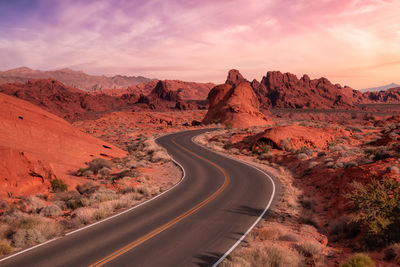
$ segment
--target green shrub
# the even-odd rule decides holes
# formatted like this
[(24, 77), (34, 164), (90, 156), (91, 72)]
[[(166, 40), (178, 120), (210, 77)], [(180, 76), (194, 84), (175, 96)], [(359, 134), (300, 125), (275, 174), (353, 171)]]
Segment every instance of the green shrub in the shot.
[(68, 187), (67, 184), (65, 184), (63, 180), (59, 179), (54, 179), (50, 181), (52, 188), (53, 192), (63, 192), (68, 191)]
[(355, 220), (361, 223), (367, 230), (366, 240), (368, 245), (372, 247), (388, 245), (393, 242), (400, 242), (400, 181), (386, 177), (381, 180), (372, 180), (370, 184), (364, 185), (358, 182), (354, 182), (352, 185), (354, 190), (348, 196), (356, 214)]
[(9, 243), (9, 242), (2, 240), (0, 240), (0, 256), (11, 254), (13, 251), (13, 249)]
[(365, 254), (359, 253), (360, 254), (356, 254), (351, 257), (345, 262), (340, 264), (340, 267), (374, 267), (375, 265), (374, 263), (369, 256)]

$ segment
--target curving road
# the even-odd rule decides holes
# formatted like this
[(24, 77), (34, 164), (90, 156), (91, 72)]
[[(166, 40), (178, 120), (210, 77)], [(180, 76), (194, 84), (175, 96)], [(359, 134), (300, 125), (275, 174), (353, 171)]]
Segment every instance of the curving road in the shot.
[(192, 142), (191, 138), (208, 130), (187, 131), (161, 137), (157, 140), (182, 167), (185, 171), (184, 179), (176, 186), (156, 198), (117, 216), (22, 253), (0, 261), (0, 266), (118, 266), (210, 266), (216, 263), (256, 222), (270, 204), (274, 195), (275, 187), (271, 177), (252, 167), (212, 152)]

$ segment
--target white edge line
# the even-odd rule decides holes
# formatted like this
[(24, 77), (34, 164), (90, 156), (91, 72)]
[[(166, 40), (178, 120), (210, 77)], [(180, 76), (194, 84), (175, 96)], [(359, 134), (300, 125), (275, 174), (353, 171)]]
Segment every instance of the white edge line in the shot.
[[(0, 259), (0, 263), (1, 262), (27, 252), (34, 249), (49, 243), (61, 238), (64, 236), (68, 236), (86, 229), (119, 216), (135, 209), (147, 203), (156, 199), (176, 187), (185, 179), (186, 175), (185, 171), (182, 165), (179, 163), (170, 155), (171, 159), (182, 171), (182, 176), (179, 182), (177, 183), (172, 187), (154, 197), (147, 200), (139, 204), (121, 212), (111, 216), (104, 219), (83, 227), (73, 231), (69, 232), (62, 236), (51, 239), (40, 244), (34, 246), (15, 253), (4, 258)], [(178, 132), (174, 132), (159, 137), (154, 140), (156, 140), (159, 138), (177, 133)]]
[(214, 151), (207, 147), (201, 144), (194, 141), (193, 139), (199, 135), (192, 137), (191, 141), (196, 144), (214, 153), (231, 159), (238, 162), (242, 163), (255, 169), (262, 173), (269, 178), (272, 184), (272, 192), (271, 197), (264, 210), (261, 214), (257, 219), (250, 227), (241, 237), (217, 262), (212, 265), (212, 267), (216, 267), (235, 249), (244, 239), (250, 232), (259, 222), (265, 214), (271, 205), (273, 200), (274, 200), (276, 188), (275, 183), (270, 175), (264, 171), (257, 167), (251, 164), (240, 159), (237, 159), (227, 155)]

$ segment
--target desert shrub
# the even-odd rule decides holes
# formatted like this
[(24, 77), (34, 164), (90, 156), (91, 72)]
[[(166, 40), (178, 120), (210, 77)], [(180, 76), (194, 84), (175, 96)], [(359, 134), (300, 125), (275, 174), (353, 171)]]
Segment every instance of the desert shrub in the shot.
[(96, 210), (95, 208), (83, 207), (80, 208), (76, 209), (74, 212), (74, 214), (79, 220), (82, 224), (88, 224), (94, 221), (94, 213)]
[(125, 177), (131, 177), (135, 176), (136, 172), (132, 170), (124, 170), (120, 172), (112, 175), (111, 176), (113, 180), (117, 180), (121, 179)]
[(286, 234), (285, 234), (279, 237), (280, 242), (281, 241), (296, 242), (298, 241), (298, 239), (297, 235), (290, 233)]
[(53, 192), (63, 192), (68, 191), (68, 187), (67, 184), (65, 184), (63, 180), (59, 179), (54, 179), (50, 181), (52, 188)]
[(308, 155), (305, 153), (299, 153), (301, 154), (297, 154), (297, 159), (299, 160), (303, 160), (308, 158)]
[(89, 167), (88, 166), (88, 170), (92, 171), (95, 174), (97, 174), (100, 169), (105, 168), (112, 169), (113, 165), (112, 162), (103, 158), (96, 158), (94, 159), (88, 163)]
[(257, 236), (260, 240), (275, 240), (282, 234), (280, 229), (277, 228), (265, 227), (256, 230)]
[(100, 184), (98, 182), (90, 181), (80, 185), (78, 185), (76, 189), (81, 194), (90, 194), (95, 192), (100, 186)]
[(89, 197), (91, 203), (95, 203), (107, 201), (117, 199), (118, 197), (115, 191), (109, 189), (101, 188), (100, 189), (91, 195), (90, 198)]
[(395, 243), (386, 248), (384, 252), (385, 254), (385, 260), (392, 261), (393, 261), (397, 264), (400, 265), (400, 243)]
[(151, 161), (154, 162), (166, 162), (170, 161), (170, 157), (166, 151), (162, 150), (157, 150), (159, 151), (155, 151), (151, 156)]
[(62, 215), (62, 211), (60, 207), (56, 205), (51, 205), (43, 207), (40, 213), (42, 215), (48, 217), (54, 217)]
[(308, 168), (311, 169), (312, 169), (318, 165), (319, 163), (315, 161), (311, 161), (313, 162), (310, 162)]
[(352, 256), (347, 260), (339, 265), (341, 266), (339, 267), (374, 267), (375, 265), (371, 258), (367, 255), (365, 254), (359, 253)]
[(272, 148), (272, 146), (268, 143), (264, 141), (259, 141), (257, 144), (256, 148), (255, 148), (258, 154), (264, 154), (269, 153)]
[(326, 152), (325, 151), (321, 151), (319, 152), (318, 152), (317, 156), (320, 157), (326, 156)]
[(320, 243), (309, 241), (305, 241), (305, 242), (301, 244), (296, 246), (297, 250), (302, 254), (307, 257), (314, 257), (318, 256), (321, 252), (322, 251), (322, 247)]
[(367, 155), (372, 157), (374, 161), (382, 160), (388, 158), (392, 156), (388, 153), (388, 149), (385, 147), (378, 147), (376, 148), (368, 148), (364, 150), (364, 153)]
[(334, 162), (330, 161), (329, 161), (325, 163), (325, 166), (328, 168), (334, 168), (335, 164)]
[(386, 177), (381, 180), (372, 180), (370, 184), (364, 185), (358, 182), (352, 183), (353, 191), (348, 197), (356, 213), (355, 220), (361, 223), (367, 230), (366, 242), (371, 246), (378, 246), (387, 245), (393, 242), (400, 242), (400, 181)]
[(13, 252), (13, 249), (9, 242), (5, 240), (0, 240), (0, 256), (2, 256), (10, 254)]
[(301, 154), (303, 153), (307, 155), (307, 156), (311, 156), (313, 155), (313, 151), (308, 147), (306, 146), (304, 146), (300, 148), (297, 152), (297, 154)]
[(348, 238), (352, 238), (356, 237), (360, 230), (359, 227), (358, 223), (353, 220), (349, 217), (348, 216), (344, 216), (337, 219), (331, 223), (330, 228), (330, 234), (336, 236), (336, 239), (341, 240), (339, 239)]
[(280, 141), (280, 147), (285, 151), (289, 151), (291, 147), (290, 145), (290, 141), (287, 139), (283, 139), (281, 140)]
[(24, 216), (17, 219), (15, 225), (16, 230), (12, 236), (12, 242), (15, 247), (22, 248), (34, 245), (48, 240), (57, 236), (61, 234), (63, 230), (62, 226), (58, 223), (50, 219), (44, 217), (38, 216)]
[(277, 246), (273, 246), (262, 249), (258, 248), (245, 248), (235, 253), (231, 256), (231, 260), (226, 259), (221, 263), (220, 267), (247, 266), (254, 266), (277, 267), (284, 267), (289, 266), (294, 267), (302, 265), (302, 259), (300, 255), (295, 251), (289, 249), (285, 249)]
[(318, 224), (316, 220), (314, 215), (313, 215), (312, 211), (308, 210), (304, 210), (306, 211), (302, 212), (299, 218), (299, 223), (303, 224), (307, 224), (315, 227), (318, 228)]

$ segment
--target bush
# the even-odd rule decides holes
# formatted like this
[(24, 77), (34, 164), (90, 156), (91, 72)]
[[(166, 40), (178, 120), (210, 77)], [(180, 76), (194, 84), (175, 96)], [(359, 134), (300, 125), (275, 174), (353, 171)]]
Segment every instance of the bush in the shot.
[(364, 150), (364, 153), (370, 156), (372, 156), (374, 161), (382, 160), (388, 158), (392, 156), (387, 152), (389, 150), (385, 147), (379, 147), (377, 148), (369, 148)]
[(359, 253), (360, 254), (356, 254), (351, 257), (345, 262), (340, 264), (340, 267), (374, 267), (375, 265), (374, 263), (369, 256), (365, 254)]
[(361, 223), (367, 230), (367, 234), (365, 240), (370, 247), (389, 245), (392, 242), (400, 242), (400, 181), (386, 177), (381, 180), (372, 180), (370, 184), (364, 185), (358, 182), (354, 182), (352, 185), (354, 190), (348, 196), (356, 214), (355, 220)]
[(322, 251), (322, 247), (319, 243), (315, 242), (307, 241), (297, 246), (298, 251), (307, 257), (314, 257), (318, 256), (321, 252)]
[(231, 256), (231, 260), (225, 259), (220, 265), (221, 267), (246, 266), (254, 266), (277, 267), (282, 267), (289, 266), (294, 267), (302, 265), (302, 260), (300, 255), (295, 251), (275, 246), (271, 246), (264, 249), (256, 248), (245, 248), (238, 251)]
[(90, 194), (95, 192), (100, 186), (100, 184), (96, 182), (90, 181), (85, 183), (81, 185), (78, 185), (77, 187), (77, 191), (81, 194)]
[(113, 165), (111, 161), (101, 158), (96, 158), (87, 164), (89, 165), (88, 170), (92, 171), (95, 174), (97, 174), (100, 169), (105, 168), (112, 169)]
[(391, 245), (385, 249), (385, 260), (392, 261), (393, 259), (395, 263), (399, 265), (400, 265), (400, 243), (396, 243), (392, 245)]
[(289, 233), (284, 235), (283, 235), (279, 237), (280, 242), (281, 241), (296, 242), (298, 241), (298, 237), (296, 235)]
[(16, 229), (12, 237), (12, 242), (16, 248), (17, 247), (22, 248), (30, 246), (46, 241), (59, 235), (62, 233), (63, 229), (60, 224), (50, 219), (39, 216), (24, 216), (24, 217), (16, 219), (15, 224)]
[(54, 217), (62, 215), (62, 211), (61, 208), (56, 205), (51, 205), (43, 207), (40, 213), (42, 215), (48, 217)]
[(2, 256), (10, 254), (13, 252), (13, 249), (9, 243), (9, 242), (2, 240), (0, 240), (0, 256)]
[(67, 184), (65, 184), (63, 180), (59, 179), (54, 179), (50, 181), (52, 188), (53, 192), (63, 192), (68, 191), (68, 187)]
[(311, 210), (306, 210), (302, 212), (299, 218), (299, 222), (302, 224), (306, 224), (311, 225), (317, 228), (318, 228), (318, 224)]
[(256, 230), (257, 236), (261, 241), (266, 240), (276, 240), (281, 234), (281, 233), (280, 229), (276, 228), (266, 227), (265, 228), (261, 228)]

